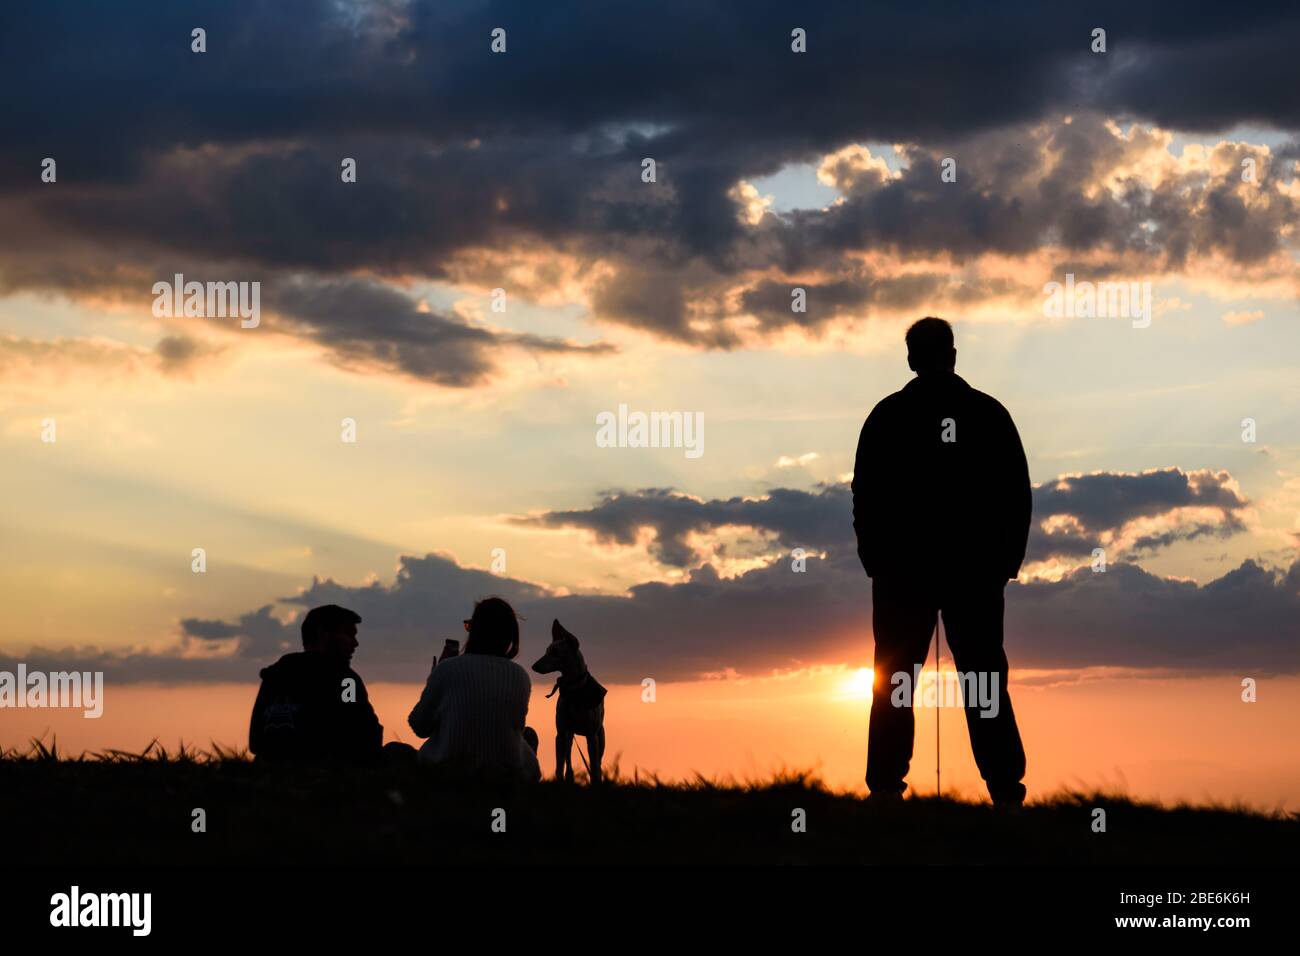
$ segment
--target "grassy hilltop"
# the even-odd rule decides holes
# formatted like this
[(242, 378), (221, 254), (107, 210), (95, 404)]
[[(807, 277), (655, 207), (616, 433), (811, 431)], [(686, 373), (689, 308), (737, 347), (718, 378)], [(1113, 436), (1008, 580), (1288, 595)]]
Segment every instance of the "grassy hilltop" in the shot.
[[(1000, 812), (985, 804), (923, 797), (881, 807), (855, 795), (830, 792), (810, 773), (790, 773), (757, 783), (718, 783), (702, 778), (681, 785), (620, 776), (616, 767), (600, 788), (546, 782), (534, 787), (451, 786), (417, 765), (350, 772), (322, 767), (295, 771), (257, 766), (240, 753), (150, 750), (138, 755), (114, 752), (66, 760), (38, 743), (25, 753), (7, 752), (0, 759), (0, 817), (7, 822), (6, 845), (36, 861), (70, 865), (266, 863), (270, 864), (595, 863), (636, 865), (674, 863), (723, 864), (803, 863), (840, 864), (1291, 865), (1300, 857), (1300, 822), (1295, 814), (1265, 814), (1228, 807), (1164, 807), (1106, 794), (1063, 793), (1032, 802), (1019, 812)], [(1107, 833), (1092, 832), (1093, 809), (1106, 809)], [(193, 809), (206, 811), (206, 833), (192, 832)], [(792, 832), (793, 811), (806, 811), (806, 833)], [(505, 810), (505, 832), (492, 832), (494, 810)]]

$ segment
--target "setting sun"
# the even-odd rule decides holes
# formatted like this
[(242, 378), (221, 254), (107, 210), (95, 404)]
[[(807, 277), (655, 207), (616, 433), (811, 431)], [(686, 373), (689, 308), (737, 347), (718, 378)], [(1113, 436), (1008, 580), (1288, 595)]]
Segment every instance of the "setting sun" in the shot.
[(841, 684), (841, 696), (848, 699), (865, 700), (870, 700), (873, 695), (874, 672), (872, 668), (862, 667), (851, 673)]

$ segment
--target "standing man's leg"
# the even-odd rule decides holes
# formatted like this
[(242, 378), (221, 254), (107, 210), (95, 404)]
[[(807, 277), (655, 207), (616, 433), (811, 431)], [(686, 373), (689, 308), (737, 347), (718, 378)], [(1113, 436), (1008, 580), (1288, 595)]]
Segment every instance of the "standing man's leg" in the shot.
[(908, 579), (882, 579), (878, 577), (873, 580), (873, 627), (875, 643), (873, 696), (870, 714), (866, 784), (873, 793), (902, 793), (906, 786), (904, 782), (913, 752), (914, 722), (911, 695), (907, 699), (907, 706), (894, 706), (895, 685), (892, 679), (895, 674), (906, 673), (908, 680), (907, 687), (913, 691), (914, 666), (924, 663), (937, 618), (937, 603)]
[[(956, 670), (964, 677), (965, 714), (976, 763), (995, 803), (1018, 804), (1024, 801), (1025, 789), (1022, 781), (1026, 767), (1026, 758), (1008, 690), (1008, 662), (1003, 645), (1004, 595), (1002, 585), (962, 585), (945, 597), (943, 619)], [(989, 699), (982, 702), (967, 692), (971, 681), (968, 674), (974, 674), (976, 686), (986, 692)], [(995, 683), (997, 694), (992, 694)]]

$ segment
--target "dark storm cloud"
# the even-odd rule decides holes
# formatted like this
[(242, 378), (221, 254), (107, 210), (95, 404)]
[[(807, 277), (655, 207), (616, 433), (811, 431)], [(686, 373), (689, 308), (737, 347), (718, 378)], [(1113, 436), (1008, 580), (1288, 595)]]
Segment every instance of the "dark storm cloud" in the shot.
[[(1294, 4), (1265, 4), (1258, 19), (1245, 8), (1213, 3), (1187, 5), (1135, 4), (1115, 21), (1128, 29), (1110, 35), (1117, 62), (1098, 87), (1100, 105), (1146, 118), (1163, 126), (1196, 131), (1216, 131), (1239, 122), (1289, 129), (1300, 127), (1300, 102), (1293, 92), (1300, 87), (1300, 63), (1294, 55), (1300, 21), (1300, 12)], [(1184, 11), (1191, 15), (1191, 24), (1182, 21)]]
[[(665, 155), (732, 156), (747, 141), (767, 152), (835, 148), (848, 135), (895, 141), (959, 134), (1077, 108), (1083, 95), (1098, 96), (1108, 109), (1207, 128), (1247, 120), (1300, 128), (1300, 109), (1291, 93), (1300, 77), (1292, 51), (1300, 29), (1300, 12), (1286, 3), (1253, 4), (1248, 15), (1216, 4), (1100, 3), (1078, 11), (1029, 2), (963, 7), (941, 2), (816, 6), (796, 11), (777, 0), (666, 0), (654, 7), (528, 2), (355, 2), (285, 0), (252, 6), (216, 2), (97, 5), (50, 3), (7, 8), (4, 46), (6, 130), (21, 140), (68, 146), (88, 138), (103, 156), (142, 156), (163, 143), (244, 142), (322, 131), (334, 136), (420, 130), (432, 141), (523, 131), (592, 131), (607, 123), (650, 122), (672, 127)], [(488, 53), (489, 30), (499, 25), (509, 31), (509, 54), (496, 58)], [(797, 25), (809, 31), (809, 55), (790, 54), (790, 30)], [(208, 32), (208, 53), (190, 53), (190, 30), (200, 25)], [(1108, 29), (1109, 53), (1089, 53), (1091, 29)], [(1185, 95), (1190, 81), (1205, 95)]]
[[(935, 130), (956, 131), (1036, 116), (1067, 89), (1063, 68), (1071, 61), (1086, 66), (1086, 28), (1031, 9), (1000, 14), (927, 3), (851, 10), (807, 9), (794, 18), (786, 4), (669, 0), (652, 10), (615, 5), (453, 2), (341, 4), (320, 0), (288, 0), (249, 7), (224, 3), (20, 6), (6, 11), (6, 75), (5, 94), (11, 139), (71, 150), (84, 138), (94, 145), (95, 177), (139, 171), (138, 160), (161, 144), (231, 143), (323, 133), (336, 136), (421, 131), (432, 142), (526, 131), (593, 131), (606, 123), (651, 122), (674, 127), (663, 155), (733, 156), (740, 140), (764, 139), (769, 148), (828, 148), (853, 124), (882, 137), (907, 139)], [(790, 28), (805, 26), (817, 55), (795, 59), (789, 52)], [(509, 30), (509, 55), (494, 58), (488, 51), (489, 31), (498, 25)], [(199, 25), (208, 31), (208, 53), (190, 53), (190, 30)], [(906, 77), (906, 95), (880, 95)], [(877, 39), (870, 57), (861, 56), (865, 37)], [(926, 69), (914, 69), (922, 50)]]
[[(673, 207), (645, 201), (630, 185), (639, 182), (638, 172), (572, 138), (524, 136), (504, 132), (490, 140), (431, 142), (412, 129), (381, 138), (371, 134), (343, 143), (313, 133), (290, 141), (257, 141), (221, 149), (208, 146), (150, 155), (140, 177), (119, 184), (82, 183), (72, 155), (59, 159), (59, 183), (77, 188), (48, 188), (24, 195), (35, 207), (23, 209), (62, 231), (128, 245), (136, 254), (160, 246), (177, 258), (242, 261), (276, 269), (339, 272), (363, 268), (390, 275), (416, 274), (446, 279), (445, 259), (461, 249), (506, 245), (525, 237), (541, 243), (589, 234), (669, 234)], [(341, 182), (342, 158), (356, 160), (357, 182)]]
[[(1211, 5), (1102, 4), (1083, 11), (1030, 3), (958, 8), (941, 2), (792, 9), (786, 4), (668, 0), (652, 9), (616, 5), (287, 1), (273, 4), (16, 5), (5, 10), (0, 52), (0, 287), (95, 291), (96, 276), (163, 261), (290, 275), (459, 278), (475, 250), (540, 249), (614, 263), (615, 271), (590, 290), (595, 316), (703, 347), (731, 347), (738, 336), (709, 306), (745, 271), (820, 269), (830, 277), (811, 285), (808, 313), (790, 314), (784, 280), (761, 279), (741, 296), (765, 332), (883, 308), (912, 308), (934, 293), (960, 304), (1010, 290), (987, 279), (954, 286), (934, 276), (864, 275), (845, 253), (876, 249), (908, 254), (1026, 254), (1049, 242), (1175, 268), (1193, 253), (1218, 252), (1244, 264), (1270, 257), (1297, 209), (1268, 176), (1249, 207), (1237, 184), (1182, 177), (1115, 196), (1084, 189), (1121, 148), (1097, 118), (1112, 114), (1203, 130), (1249, 121), (1296, 129), (1300, 14), (1285, 4), (1257, 6), (1246, 16)], [(867, 140), (909, 143), (910, 169), (887, 183), (845, 172), (840, 206), (742, 222), (730, 192), (736, 184)], [(304, 335), (342, 344), (367, 363), (455, 386), (481, 381), (501, 343), (431, 320), (406, 360), (415, 321), (396, 306), (368, 330), (303, 325)], [(960, 158), (958, 183), (940, 184), (937, 163), (949, 154)], [(36, 180), (44, 156), (59, 159), (58, 185)], [(659, 183), (640, 182), (640, 160), (650, 154), (659, 162)], [(508, 29), (508, 54), (489, 53), (489, 31)], [(789, 52), (793, 26), (808, 30), (809, 54)], [(1109, 52), (1089, 53), (1090, 30), (1107, 28)], [(343, 156), (358, 159), (358, 183), (338, 181)], [(190, 53), (190, 29), (207, 29), (208, 53)]]

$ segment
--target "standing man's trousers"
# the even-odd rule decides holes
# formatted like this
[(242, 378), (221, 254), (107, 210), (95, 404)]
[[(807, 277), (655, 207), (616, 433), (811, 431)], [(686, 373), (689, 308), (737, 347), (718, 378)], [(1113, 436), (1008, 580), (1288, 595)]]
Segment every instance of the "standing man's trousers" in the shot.
[(914, 745), (914, 717), (911, 706), (895, 707), (893, 675), (903, 671), (912, 682), (915, 668), (926, 660), (938, 613), (942, 612), (945, 632), (957, 672), (982, 674), (987, 682), (996, 674), (998, 703), (996, 717), (983, 717), (978, 699), (965, 699), (965, 714), (975, 760), (994, 802), (1021, 802), (1024, 796), (1025, 755), (1007, 689), (1008, 663), (1003, 647), (1004, 582), (976, 584), (964, 581), (954, 585), (916, 584), (912, 578), (873, 578), (873, 625), (875, 637), (874, 686), (870, 717), (866, 782), (872, 792), (903, 792)]

